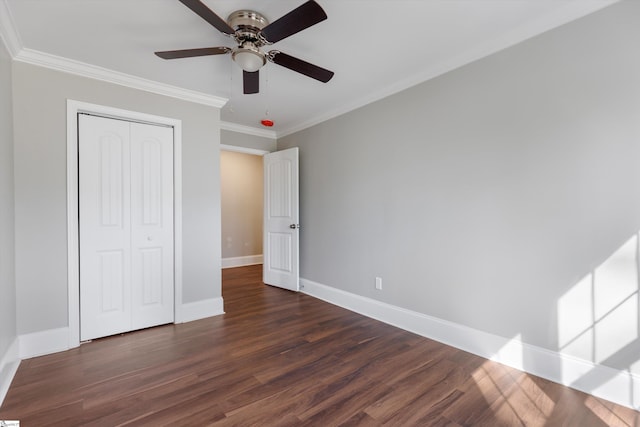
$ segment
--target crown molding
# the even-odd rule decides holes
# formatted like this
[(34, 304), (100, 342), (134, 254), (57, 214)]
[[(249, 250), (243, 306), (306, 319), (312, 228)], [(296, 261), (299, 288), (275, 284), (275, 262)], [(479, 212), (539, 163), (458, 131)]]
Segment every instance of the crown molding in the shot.
[(14, 58), (14, 60), (63, 72), (132, 88), (209, 106), (221, 108), (227, 103), (227, 99), (158, 82), (74, 60), (30, 49), (22, 48)]
[(619, 2), (621, 0), (574, 0), (565, 2), (563, 7), (551, 15), (537, 20), (528, 25), (519, 27), (497, 38), (464, 53), (448, 61), (440, 63), (379, 90), (371, 92), (366, 96), (343, 105), (278, 132), (278, 137), (281, 138), (306, 129), (385, 98), (486, 57), (571, 22), (584, 17)]
[[(262, 156), (269, 153), (269, 150), (264, 150), (244, 147), (225, 144), (220, 144), (220, 149), (224, 151), (228, 151), (233, 152), (247, 154)], [(225, 268), (224, 265), (224, 258), (223, 261), (223, 268)], [(251, 265), (249, 264), (240, 264), (243, 265)], [(263, 263), (261, 261), (255, 263)]]
[(246, 134), (261, 137), (272, 139), (277, 139), (278, 135), (275, 131), (261, 129), (229, 122), (221, 121), (220, 124), (220, 129), (224, 130)]
[[(339, 107), (277, 132), (221, 121), (221, 129), (272, 139), (280, 138), (303, 130), (362, 107), (397, 93), (502, 50), (552, 29), (578, 19), (619, 2), (621, 0), (568, 0), (565, 6), (552, 16), (541, 19), (527, 26), (521, 27), (503, 36), (444, 63), (437, 64), (430, 68), (345, 105)], [(16, 60), (90, 78), (215, 107), (221, 108), (227, 103), (227, 99), (153, 81), (30, 49), (23, 48), (21, 40), (15, 26), (14, 21), (6, 0), (0, 0), (0, 36), (12, 57)]]
[(3, 42), (12, 58), (16, 57), (22, 48), (22, 43), (16, 29), (12, 15), (5, 0), (0, 0), (0, 38)]
[(14, 60), (76, 75), (149, 92), (174, 98), (218, 108), (222, 108), (226, 103), (227, 99), (158, 82), (97, 66), (31, 49), (24, 48), (6, 0), (0, 0), (0, 37)]
[[(0, 0), (0, 38), (4, 43), (11, 56), (14, 60), (59, 71), (129, 87), (214, 107), (221, 108), (227, 103), (227, 99), (160, 83), (86, 63), (22, 47), (22, 43), (14, 25), (12, 15), (5, 0)], [(277, 133), (271, 130), (261, 129), (234, 123), (221, 121), (220, 128), (225, 130), (272, 139), (277, 139)]]

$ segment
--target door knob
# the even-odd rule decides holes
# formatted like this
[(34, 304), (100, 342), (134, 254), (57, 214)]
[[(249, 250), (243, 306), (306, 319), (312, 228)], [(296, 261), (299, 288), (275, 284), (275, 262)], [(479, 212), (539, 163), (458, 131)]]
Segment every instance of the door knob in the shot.
[(299, 229), (300, 227), (300, 225), (298, 224), (292, 224), (288, 227), (291, 229)]

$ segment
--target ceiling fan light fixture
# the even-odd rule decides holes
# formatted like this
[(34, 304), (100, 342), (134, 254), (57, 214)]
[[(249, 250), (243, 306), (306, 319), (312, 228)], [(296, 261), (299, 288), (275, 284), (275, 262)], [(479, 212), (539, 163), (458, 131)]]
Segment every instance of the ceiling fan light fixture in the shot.
[(242, 76), (243, 94), (254, 94), (259, 93), (260, 76), (258, 71), (269, 61), (275, 64), (312, 78), (326, 84), (333, 76), (334, 72), (276, 50), (265, 53), (260, 48), (271, 45), (319, 23), (327, 19), (327, 15), (319, 4), (314, 0), (309, 0), (272, 22), (259, 13), (251, 10), (238, 10), (231, 13), (225, 21), (200, 0), (178, 0), (184, 5), (223, 34), (233, 38), (238, 46), (234, 48), (223, 46), (154, 52), (161, 59), (173, 59), (225, 54), (231, 53), (232, 59), (243, 71)]
[(245, 71), (250, 72), (256, 72), (263, 66), (266, 64), (266, 55), (250, 43), (246, 43), (234, 49), (232, 55), (233, 60)]

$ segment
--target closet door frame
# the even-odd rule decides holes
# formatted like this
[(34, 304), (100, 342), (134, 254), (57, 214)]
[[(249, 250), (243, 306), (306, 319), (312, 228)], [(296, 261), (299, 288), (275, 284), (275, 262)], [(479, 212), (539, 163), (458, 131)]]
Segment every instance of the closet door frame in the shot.
[(183, 319), (181, 306), (183, 285), (182, 280), (182, 150), (181, 138), (182, 134), (181, 120), (176, 119), (72, 100), (67, 100), (67, 224), (68, 246), (68, 320), (69, 349), (80, 345), (80, 306), (79, 291), (80, 287), (79, 266), (78, 175), (78, 114), (83, 113), (124, 120), (172, 127), (174, 131), (174, 306), (174, 323), (181, 323)]

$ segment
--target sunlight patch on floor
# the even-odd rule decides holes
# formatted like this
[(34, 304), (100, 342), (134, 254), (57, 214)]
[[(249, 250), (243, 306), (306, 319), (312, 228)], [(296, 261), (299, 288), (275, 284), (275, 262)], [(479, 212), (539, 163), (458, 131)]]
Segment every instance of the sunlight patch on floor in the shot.
[(502, 423), (509, 425), (524, 424), (530, 426), (544, 426), (554, 410), (555, 403), (538, 385), (532, 377), (515, 369), (489, 361), (487, 361), (471, 374), (477, 387), (482, 393), (486, 401), (491, 407), (493, 416)]
[(594, 397), (590, 396), (585, 400), (585, 406), (591, 410), (593, 414), (599, 418), (605, 423), (610, 423), (611, 418), (617, 420), (616, 425), (623, 426), (635, 427), (633, 420), (628, 421), (622, 418), (600, 401)]

